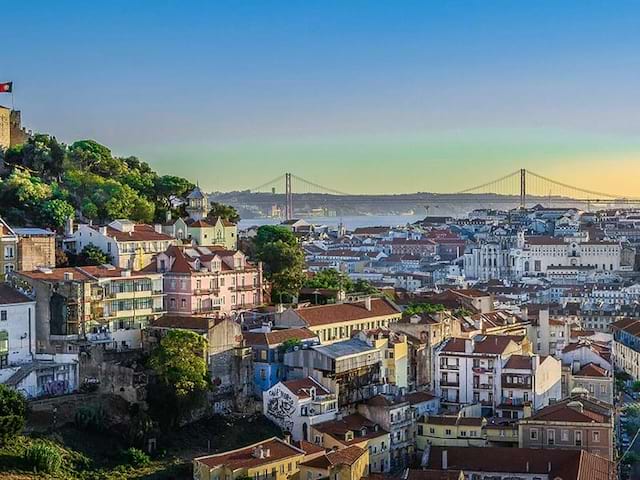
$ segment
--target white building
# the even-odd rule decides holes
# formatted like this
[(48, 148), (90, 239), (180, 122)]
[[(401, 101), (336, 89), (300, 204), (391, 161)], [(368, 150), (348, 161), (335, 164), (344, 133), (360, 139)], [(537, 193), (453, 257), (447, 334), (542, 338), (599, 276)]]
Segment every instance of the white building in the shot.
[(451, 338), (444, 342), (435, 352), (435, 394), (440, 397), (442, 406), (448, 413), (457, 413), (463, 406), (481, 404), (483, 416), (495, 416), (501, 413), (512, 418), (522, 418), (525, 405), (535, 410), (546, 406), (550, 399), (561, 399), (561, 363), (551, 357), (543, 358), (537, 355), (528, 354), (523, 347), (524, 336), (492, 335), (478, 335), (474, 339), (458, 338)]
[(36, 341), (35, 318), (36, 302), (5, 283), (0, 283), (0, 383), (10, 386), (29, 398), (36, 398), (46, 395), (60, 395), (75, 391), (78, 386), (78, 354), (59, 354), (49, 355), (36, 353)]
[(311, 377), (301, 378), (278, 383), (263, 393), (263, 411), (265, 416), (285, 431), (290, 433), (293, 439), (297, 441), (310, 441), (310, 426), (335, 419), (338, 410), (336, 396), (325, 387)]
[(111, 263), (117, 267), (134, 270), (140, 270), (150, 264), (153, 256), (167, 250), (169, 246), (178, 244), (178, 240), (164, 233), (160, 224), (156, 225), (137, 224), (129, 220), (121, 219), (113, 221), (107, 225), (98, 227), (84, 224), (80, 224), (75, 232), (65, 240), (65, 247), (75, 253), (79, 253), (88, 245), (94, 245), (112, 258)]

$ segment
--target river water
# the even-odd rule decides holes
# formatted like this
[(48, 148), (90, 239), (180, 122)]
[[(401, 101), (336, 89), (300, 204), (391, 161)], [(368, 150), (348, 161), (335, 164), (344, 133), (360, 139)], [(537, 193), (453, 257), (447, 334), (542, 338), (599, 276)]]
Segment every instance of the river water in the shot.
[[(342, 222), (348, 231), (359, 227), (382, 226), (401, 226), (421, 220), (425, 218), (426, 214), (419, 214), (417, 215), (380, 215), (329, 217), (316, 216), (302, 217), (307, 222), (317, 225), (337, 226)], [(239, 228), (243, 230), (253, 226), (272, 225), (281, 223), (282, 219), (264, 218), (258, 218), (254, 219), (241, 219), (239, 223)]]

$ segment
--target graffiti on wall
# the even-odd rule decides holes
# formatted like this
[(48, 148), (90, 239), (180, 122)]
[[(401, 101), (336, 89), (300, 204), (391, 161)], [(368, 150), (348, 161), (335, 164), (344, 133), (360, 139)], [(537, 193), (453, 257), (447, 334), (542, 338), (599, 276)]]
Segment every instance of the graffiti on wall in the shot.
[(294, 399), (286, 392), (276, 388), (274, 388), (267, 392), (268, 397), (267, 402), (267, 416), (284, 430), (289, 431), (293, 431), (294, 423), (292, 418), (296, 410)]
[(45, 395), (49, 395), (54, 396), (62, 395), (68, 392), (68, 385), (69, 385), (67, 380), (57, 380), (53, 381), (49, 381), (43, 385), (44, 393)]

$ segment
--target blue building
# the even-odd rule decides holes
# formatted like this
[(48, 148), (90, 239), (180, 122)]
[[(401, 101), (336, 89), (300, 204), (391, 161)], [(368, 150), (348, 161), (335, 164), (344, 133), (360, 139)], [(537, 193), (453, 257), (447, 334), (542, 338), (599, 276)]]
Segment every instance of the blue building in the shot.
[(262, 398), (262, 393), (282, 381), (286, 380), (286, 368), (284, 364), (284, 354), (288, 351), (298, 348), (307, 348), (311, 346), (320, 344), (320, 340), (313, 332), (306, 328), (292, 328), (288, 329), (267, 331), (252, 331), (243, 333), (245, 345), (252, 348), (253, 358), (253, 373), (254, 393), (258, 398)]

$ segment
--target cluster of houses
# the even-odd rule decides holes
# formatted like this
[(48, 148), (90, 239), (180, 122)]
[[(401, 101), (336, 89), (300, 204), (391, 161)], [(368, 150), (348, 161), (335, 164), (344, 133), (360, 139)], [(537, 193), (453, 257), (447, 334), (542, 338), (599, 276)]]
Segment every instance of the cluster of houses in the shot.
[[(282, 435), (236, 450), (194, 458), (194, 478), (212, 480), (293, 478), (303, 480), (389, 476), (418, 479), (610, 479), (617, 470), (614, 369), (622, 370), (639, 380), (640, 318), (636, 313), (640, 290), (634, 271), (636, 236), (628, 234), (637, 226), (631, 214), (536, 207), (512, 212), (474, 211), (468, 218), (428, 217), (414, 225), (354, 229), (319, 227), (297, 219), (282, 224), (300, 239), (310, 276), (323, 269), (337, 269), (355, 280), (367, 280), (380, 289), (376, 295), (318, 289), (288, 305), (271, 305), (261, 263), (252, 263), (238, 247), (238, 235), (252, 235), (221, 219), (207, 221), (207, 196), (198, 188), (187, 197), (190, 218), (169, 219), (162, 225), (143, 225), (118, 219), (105, 226), (69, 225), (64, 236), (37, 229), (16, 229), (0, 222), (5, 283), (0, 283), (0, 380), (32, 398), (73, 393), (89, 382), (130, 402), (144, 402), (144, 383), (132, 376), (114, 377), (108, 368), (96, 368), (96, 362), (125, 352), (150, 350), (168, 329), (192, 330), (208, 339), (207, 359), (213, 387), (210, 397), (212, 413), (260, 412), (282, 429)], [(87, 267), (55, 267), (55, 248), (77, 253), (91, 243), (110, 257), (110, 264)]]

